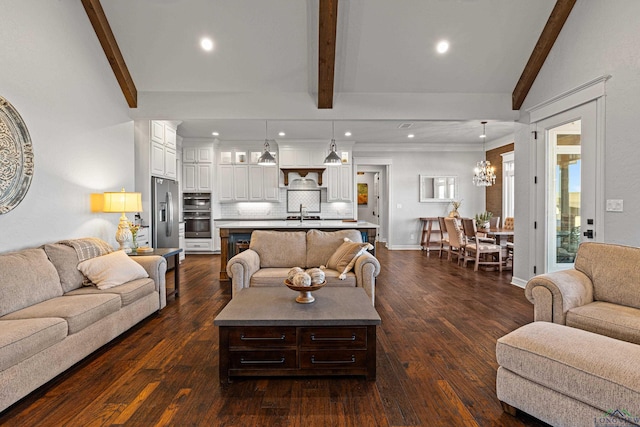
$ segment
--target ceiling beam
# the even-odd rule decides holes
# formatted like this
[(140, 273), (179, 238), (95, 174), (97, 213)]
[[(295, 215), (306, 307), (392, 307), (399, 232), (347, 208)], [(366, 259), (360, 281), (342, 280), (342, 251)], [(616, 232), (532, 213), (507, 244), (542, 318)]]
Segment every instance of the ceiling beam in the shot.
[(537, 42), (515, 88), (512, 94), (512, 106), (513, 110), (519, 110), (523, 103), (556, 40), (574, 5), (577, 0), (557, 0), (555, 5)]
[(91, 23), (118, 82), (125, 98), (130, 108), (137, 108), (137, 90), (125, 62), (99, 0), (81, 0), (87, 15)]
[(319, 0), (319, 44), (318, 67), (318, 109), (331, 109), (333, 105), (334, 79), (335, 61), (338, 0)]

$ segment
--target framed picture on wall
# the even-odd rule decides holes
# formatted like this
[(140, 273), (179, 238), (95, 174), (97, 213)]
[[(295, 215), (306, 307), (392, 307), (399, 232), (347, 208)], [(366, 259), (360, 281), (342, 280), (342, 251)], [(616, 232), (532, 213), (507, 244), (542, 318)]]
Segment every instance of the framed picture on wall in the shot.
[(368, 184), (366, 183), (358, 183), (357, 185), (358, 197), (358, 204), (359, 206), (364, 205), (368, 205)]

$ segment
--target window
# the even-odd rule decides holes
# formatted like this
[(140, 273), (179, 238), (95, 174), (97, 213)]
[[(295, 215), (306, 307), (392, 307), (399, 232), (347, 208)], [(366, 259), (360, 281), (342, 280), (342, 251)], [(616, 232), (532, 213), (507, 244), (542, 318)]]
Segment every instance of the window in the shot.
[(511, 152), (502, 154), (503, 160), (503, 169), (502, 167), (503, 175), (503, 206), (502, 210), (504, 218), (509, 217), (514, 217), (514, 207), (515, 185), (515, 171), (514, 152)]

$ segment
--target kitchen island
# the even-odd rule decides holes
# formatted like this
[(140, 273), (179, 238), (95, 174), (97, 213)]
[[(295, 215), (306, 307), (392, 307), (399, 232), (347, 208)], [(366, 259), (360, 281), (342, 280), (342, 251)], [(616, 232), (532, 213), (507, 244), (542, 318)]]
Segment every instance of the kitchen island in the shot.
[(227, 281), (229, 280), (226, 270), (227, 263), (234, 255), (242, 250), (247, 248), (251, 238), (251, 233), (255, 230), (292, 231), (307, 231), (311, 229), (316, 229), (324, 231), (334, 231), (348, 229), (355, 229), (360, 231), (362, 235), (362, 241), (371, 243), (374, 247), (372, 252), (375, 256), (375, 243), (377, 230), (379, 225), (363, 221), (339, 220), (306, 220), (302, 221), (296, 220), (251, 220), (247, 221), (239, 221), (226, 223), (220, 227), (221, 249), (220, 281)]

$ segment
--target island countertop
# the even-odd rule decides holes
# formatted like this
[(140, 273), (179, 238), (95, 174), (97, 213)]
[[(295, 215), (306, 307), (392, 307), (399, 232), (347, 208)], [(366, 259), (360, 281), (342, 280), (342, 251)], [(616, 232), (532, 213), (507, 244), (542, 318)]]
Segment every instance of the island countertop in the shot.
[(301, 221), (297, 220), (247, 220), (227, 222), (219, 226), (221, 242), (221, 257), (220, 280), (225, 281), (229, 280), (226, 270), (227, 261), (237, 253), (249, 247), (249, 243), (252, 231), (257, 230), (292, 231), (305, 231), (313, 229), (320, 229), (324, 231), (334, 231), (348, 229), (355, 229), (361, 232), (364, 241), (374, 245), (373, 254), (375, 254), (375, 243), (377, 231), (379, 225), (363, 221), (324, 220), (310, 219)]
[(373, 228), (379, 228), (379, 225), (363, 221), (324, 220), (310, 220), (301, 221), (297, 220), (244, 220), (240, 221), (226, 222), (219, 227), (223, 229), (290, 229), (300, 228), (305, 229), (322, 229), (326, 228), (335, 229), (350, 229)]

